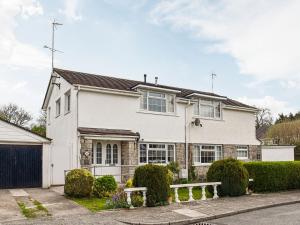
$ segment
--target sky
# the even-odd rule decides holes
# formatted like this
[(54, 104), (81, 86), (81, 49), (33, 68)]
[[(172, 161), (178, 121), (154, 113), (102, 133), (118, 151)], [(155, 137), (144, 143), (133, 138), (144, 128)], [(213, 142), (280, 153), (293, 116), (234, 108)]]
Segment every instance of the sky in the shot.
[(55, 48), (63, 52), (55, 54), (55, 67), (138, 80), (143, 80), (143, 74), (148, 74), (148, 81), (154, 82), (154, 77), (159, 76), (158, 83), (211, 92), (211, 74), (215, 72), (214, 92), (251, 105), (270, 108), (274, 118), (279, 113), (298, 112), (300, 107), (300, 0), (184, 0), (68, 0), (0, 0), (0, 104), (15, 103), (38, 117), (51, 73), (51, 53), (44, 45), (51, 46), (51, 24), (54, 19), (64, 25), (55, 29)]

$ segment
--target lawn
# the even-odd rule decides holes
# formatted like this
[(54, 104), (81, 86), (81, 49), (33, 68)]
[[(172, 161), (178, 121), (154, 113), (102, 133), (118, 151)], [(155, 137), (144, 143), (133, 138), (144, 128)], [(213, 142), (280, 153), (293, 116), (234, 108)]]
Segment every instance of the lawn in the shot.
[[(106, 210), (107, 209), (106, 205), (105, 205), (108, 198), (100, 198), (93, 197), (89, 198), (69, 198), (74, 201), (80, 205), (88, 209), (93, 212), (97, 212), (102, 210)], [(189, 193), (188, 188), (180, 188), (178, 189), (179, 199), (182, 201), (187, 201), (189, 197)], [(193, 188), (193, 197), (196, 201), (197, 200), (201, 199), (202, 196), (202, 192), (201, 188), (200, 188), (196, 187), (198, 188)], [(207, 198), (211, 198), (213, 196), (207, 190), (206, 193)], [(173, 201), (175, 200), (174, 193), (174, 191), (171, 192), (173, 193), (171, 193)]]
[(71, 200), (75, 201), (75, 202), (84, 207), (88, 209), (93, 212), (97, 212), (98, 211), (107, 209), (105, 205), (106, 203), (107, 198), (100, 198), (92, 197), (90, 198), (71, 198)]
[[(188, 201), (189, 197), (189, 192), (188, 188), (179, 188), (178, 190), (179, 200), (182, 201)], [(193, 198), (196, 200), (200, 200), (202, 196), (202, 192), (201, 188), (197, 187), (196, 187), (194, 188), (193, 189)], [(206, 197), (208, 198), (212, 198), (212, 194), (206, 190)], [(175, 201), (174, 191), (171, 192), (173, 193), (171, 193), (173, 201)]]

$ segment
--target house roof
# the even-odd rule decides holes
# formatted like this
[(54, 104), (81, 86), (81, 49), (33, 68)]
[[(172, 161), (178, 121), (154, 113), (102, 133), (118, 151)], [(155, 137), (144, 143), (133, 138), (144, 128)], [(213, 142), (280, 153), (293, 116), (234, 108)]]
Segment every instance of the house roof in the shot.
[(51, 141), (51, 139), (36, 133), (26, 128), (13, 123), (6, 120), (0, 117), (0, 121), (4, 122), (10, 125), (18, 128), (30, 133), (39, 137), (43, 139), (47, 142)]
[(264, 125), (256, 129), (256, 135), (257, 139), (261, 140), (265, 138), (266, 136), (266, 134), (268, 130), (269, 126)]
[(169, 89), (179, 91), (176, 95), (183, 98), (190, 98), (188, 96), (194, 93), (204, 95), (215, 97), (226, 98), (223, 102), (227, 105), (238, 107), (248, 108), (252, 109), (256, 109), (256, 108), (245, 104), (214, 93), (206, 92), (195, 90), (176, 87), (163, 85), (140, 81), (126, 79), (108, 76), (80, 72), (62, 69), (54, 68), (54, 71), (62, 77), (68, 82), (73, 85), (83, 85), (97, 87), (112, 89), (128, 91), (137, 92), (134, 88), (138, 85), (146, 85), (151, 87), (155, 87)]
[(79, 133), (83, 134), (94, 135), (115, 135), (126, 136), (139, 137), (139, 134), (131, 131), (131, 130), (114, 129), (98, 128), (80, 127), (78, 129)]

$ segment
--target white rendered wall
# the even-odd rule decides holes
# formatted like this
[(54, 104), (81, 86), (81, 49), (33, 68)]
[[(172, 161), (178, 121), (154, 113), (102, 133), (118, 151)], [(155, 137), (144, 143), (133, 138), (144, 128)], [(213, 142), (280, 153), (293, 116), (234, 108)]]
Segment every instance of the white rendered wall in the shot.
[[(157, 142), (184, 142), (184, 132), (185, 120), (184, 115), (186, 104), (176, 103), (176, 115), (164, 115), (139, 112), (139, 106), (140, 102), (138, 97), (132, 97), (91, 92), (81, 91), (79, 95), (79, 127), (87, 127), (119, 129), (127, 129), (140, 133), (142, 141)], [(188, 124), (187, 131), (188, 142), (195, 143), (230, 144), (260, 145), (260, 143), (255, 136), (255, 118), (254, 113), (225, 109), (223, 109), (223, 120), (208, 120), (200, 119), (204, 127), (194, 127)], [(187, 110), (189, 124), (193, 120), (192, 109), (192, 105)]]
[[(77, 91), (74, 90), (74, 87), (67, 82), (62, 78), (58, 79), (61, 84), (60, 89), (56, 86), (54, 87), (49, 103), (48, 107), (51, 107), (50, 120), (50, 125), (47, 119), (47, 137), (52, 139), (50, 151), (50, 169), (51, 185), (58, 185), (64, 183), (64, 170), (69, 170), (78, 167), (77, 139), (76, 116), (76, 95)], [(71, 110), (69, 113), (65, 113), (65, 93), (71, 89)], [(56, 117), (56, 100), (61, 96), (61, 112), (60, 116)], [(48, 108), (47, 113), (48, 115)]]
[(294, 161), (294, 146), (262, 146), (262, 161)]

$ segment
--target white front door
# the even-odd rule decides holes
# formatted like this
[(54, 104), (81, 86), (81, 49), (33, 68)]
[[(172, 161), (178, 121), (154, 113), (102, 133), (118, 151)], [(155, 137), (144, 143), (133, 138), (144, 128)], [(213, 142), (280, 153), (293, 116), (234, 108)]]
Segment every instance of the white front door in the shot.
[(95, 141), (93, 145), (94, 146), (93, 163), (95, 167), (93, 172), (95, 176), (112, 175), (114, 176), (117, 182), (121, 182), (121, 146), (120, 142), (112, 141)]

